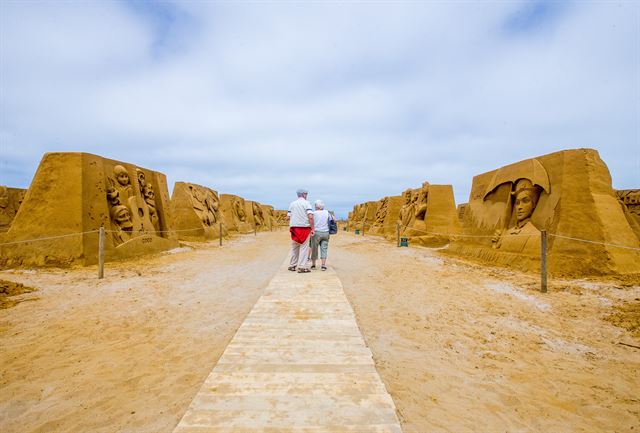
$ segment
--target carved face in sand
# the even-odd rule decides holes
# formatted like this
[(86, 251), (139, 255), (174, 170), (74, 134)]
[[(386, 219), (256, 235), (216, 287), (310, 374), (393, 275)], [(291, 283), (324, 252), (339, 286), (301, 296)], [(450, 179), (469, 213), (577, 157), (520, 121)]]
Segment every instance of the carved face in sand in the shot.
[(8, 206), (9, 202), (9, 193), (7, 187), (3, 186), (0, 186), (0, 208), (4, 209)]
[(115, 175), (118, 182), (121, 186), (126, 186), (130, 185), (130, 179), (129, 175), (127, 171), (124, 167), (120, 165), (116, 165), (114, 168), (114, 175)]
[(117, 226), (124, 230), (131, 229), (133, 225), (131, 221), (131, 216), (129, 210), (126, 206), (122, 205), (117, 205), (111, 208), (111, 216)]
[(517, 222), (520, 223), (530, 219), (537, 204), (540, 192), (540, 189), (532, 184), (528, 179), (520, 179), (516, 184), (514, 195), (515, 200), (514, 204)]
[(146, 184), (143, 188), (143, 193), (146, 200), (153, 200), (155, 197), (155, 193), (151, 184)]
[(120, 204), (119, 195), (119, 193), (115, 187), (109, 187), (106, 194), (108, 202), (112, 205), (116, 205)]
[(146, 185), (146, 180), (145, 173), (142, 171), (138, 169), (136, 171), (137, 173), (137, 177), (140, 188), (144, 188)]

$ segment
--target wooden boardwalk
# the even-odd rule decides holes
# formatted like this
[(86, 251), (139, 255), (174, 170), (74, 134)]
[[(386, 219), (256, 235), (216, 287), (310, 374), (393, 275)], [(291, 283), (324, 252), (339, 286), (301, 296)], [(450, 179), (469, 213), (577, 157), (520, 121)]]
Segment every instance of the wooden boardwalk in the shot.
[(357, 326), (353, 311), (346, 298), (340, 281), (332, 269), (304, 274), (289, 272), (284, 265), (272, 280), (231, 341), (175, 429), (173, 433), (240, 433), (304, 433), (349, 432), (401, 433), (393, 402), (375, 369), (371, 354)]

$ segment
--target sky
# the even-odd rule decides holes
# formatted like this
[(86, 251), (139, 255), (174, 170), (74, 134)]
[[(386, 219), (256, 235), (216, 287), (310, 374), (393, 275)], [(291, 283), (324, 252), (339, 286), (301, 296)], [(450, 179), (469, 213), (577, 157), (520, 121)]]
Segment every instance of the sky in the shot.
[(564, 149), (585, 147), (597, 149), (611, 172), (615, 189), (640, 188), (640, 1), (349, 1), (90, 1), (0, 1), (0, 184), (27, 188), (44, 152), (88, 152), (166, 173), (170, 192), (175, 181), (188, 181), (285, 209), (301, 186), (310, 190), (309, 200), (322, 199), (342, 217), (357, 203), (398, 194), (423, 182), (454, 185), (456, 203), (467, 202), (473, 176), (514, 162)]

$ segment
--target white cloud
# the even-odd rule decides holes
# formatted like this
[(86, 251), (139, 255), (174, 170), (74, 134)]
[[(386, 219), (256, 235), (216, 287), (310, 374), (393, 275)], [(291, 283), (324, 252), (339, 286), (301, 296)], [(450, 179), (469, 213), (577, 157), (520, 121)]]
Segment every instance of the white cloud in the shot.
[(612, 171), (615, 187), (640, 187), (639, 85), (639, 5), (584, 2), (560, 7), (531, 7), (531, 2), (453, 3), (238, 3), (206, 2), (148, 3), (2, 2), (2, 17), (0, 182), (26, 187), (44, 151), (87, 151), (165, 171), (171, 183), (182, 179), (284, 207), (301, 184), (344, 214), (356, 202), (376, 199), (422, 183), (453, 183), (458, 203), (466, 200), (473, 176), (517, 160), (565, 148), (586, 146), (598, 148)]

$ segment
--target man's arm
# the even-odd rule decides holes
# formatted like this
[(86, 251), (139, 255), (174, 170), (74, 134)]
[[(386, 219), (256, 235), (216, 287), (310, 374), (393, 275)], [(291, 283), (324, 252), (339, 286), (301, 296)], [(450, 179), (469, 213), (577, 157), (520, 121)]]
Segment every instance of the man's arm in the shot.
[(311, 235), (313, 236), (315, 233), (314, 218), (314, 214), (312, 213), (308, 213), (308, 216), (311, 229)]

